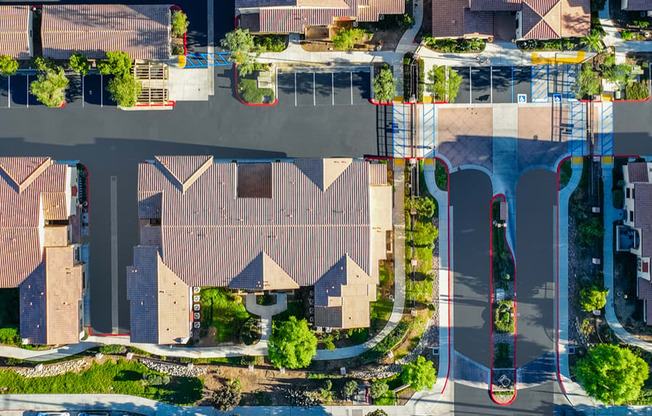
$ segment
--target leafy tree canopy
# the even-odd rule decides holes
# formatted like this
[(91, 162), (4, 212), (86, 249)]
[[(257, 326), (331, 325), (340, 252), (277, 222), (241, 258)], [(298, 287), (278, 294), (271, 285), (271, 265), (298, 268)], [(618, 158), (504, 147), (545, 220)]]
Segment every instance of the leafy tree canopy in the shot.
[(371, 388), (371, 394), (372, 398), (376, 399), (383, 396), (385, 394), (386, 394), (389, 389), (387, 383), (381, 380), (377, 380), (372, 383)]
[(429, 81), (428, 88), (433, 94), (438, 101), (447, 101), (454, 104), (462, 79), (462, 77), (454, 70), (445, 66), (434, 65), (432, 70), (428, 72)]
[(107, 75), (111, 74), (117, 76), (123, 76), (130, 73), (132, 65), (132, 59), (125, 52), (117, 51), (107, 52), (106, 51), (107, 59), (102, 61), (98, 64), (98, 69), (101, 74)]
[(365, 34), (365, 32), (363, 29), (357, 28), (352, 28), (348, 29), (340, 29), (337, 33), (332, 39), (334, 48), (338, 50), (348, 51), (354, 48), (356, 42), (361, 41)]
[(435, 212), (435, 203), (433, 198), (429, 197), (418, 197), (412, 198), (406, 201), (406, 209), (410, 210), (415, 209), (419, 217), (426, 218), (428, 219), (433, 217)]
[(215, 408), (221, 411), (227, 411), (232, 409), (239, 404), (241, 397), (241, 392), (242, 388), (239, 379), (230, 379), (219, 389), (214, 392), (213, 397), (213, 404)]
[(598, 344), (595, 348), (591, 349), (586, 357), (578, 362), (575, 372), (578, 381), (582, 384), (588, 395), (606, 404), (620, 405), (637, 399), (642, 388), (649, 375), (649, 366), (644, 360), (636, 355), (629, 349), (607, 344)]
[(75, 52), (69, 59), (69, 66), (72, 70), (85, 76), (88, 72), (90, 68), (90, 65), (86, 57), (83, 53), (79, 52)]
[(44, 73), (39, 74), (36, 80), (30, 84), (30, 93), (36, 96), (39, 101), (49, 107), (60, 107), (65, 101), (65, 91), (68, 86), (69, 82), (62, 68), (58, 68), (54, 69), (49, 69)]
[(136, 80), (134, 76), (130, 74), (126, 74), (122, 76), (116, 76), (108, 81), (107, 90), (111, 95), (112, 99), (117, 102), (120, 107), (133, 107), (136, 103), (138, 97), (142, 91), (142, 86), (141, 82)]
[(0, 55), (0, 75), (7, 76), (15, 74), (18, 69), (19, 65), (17, 61), (8, 55)]
[(317, 338), (309, 329), (305, 318), (299, 321), (293, 315), (287, 320), (274, 327), (274, 331), (270, 337), (268, 345), (268, 355), (271, 362), (278, 368), (283, 367), (291, 369), (302, 368), (309, 365), (316, 351), (317, 345)]
[(186, 32), (189, 25), (189, 22), (186, 14), (181, 11), (173, 11), (172, 18), (172, 31), (174, 35), (179, 37), (183, 36)]
[(414, 390), (418, 391), (426, 389), (432, 389), (436, 381), (436, 371), (433, 362), (426, 360), (424, 356), (419, 356), (417, 361), (403, 366), (402, 378), (403, 384), (409, 384)]
[(259, 49), (254, 42), (254, 37), (250, 34), (248, 29), (237, 28), (233, 31), (226, 34), (224, 39), (221, 40), (221, 45), (230, 52), (230, 61), (236, 63), (238, 67), (238, 72), (242, 77), (252, 72), (255, 68), (256, 60), (259, 55)]
[(411, 232), (415, 246), (429, 246), (434, 244), (434, 240), (438, 237), (438, 230), (431, 222), (418, 221)]
[(375, 99), (381, 102), (392, 102), (396, 94), (396, 81), (389, 66), (385, 64), (377, 75), (373, 78), (373, 91)]
[(366, 416), (388, 416), (388, 415), (384, 410), (380, 409), (377, 409), (367, 414)]

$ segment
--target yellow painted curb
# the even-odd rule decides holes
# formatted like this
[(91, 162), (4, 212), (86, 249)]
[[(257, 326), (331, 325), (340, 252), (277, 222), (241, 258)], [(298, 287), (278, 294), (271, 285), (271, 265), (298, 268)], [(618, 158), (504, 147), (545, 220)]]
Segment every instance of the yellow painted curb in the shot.
[(603, 94), (602, 96), (602, 100), (605, 101), (612, 101), (612, 97), (613, 98), (611, 94)]
[(531, 59), (533, 64), (544, 65), (550, 65), (558, 63), (576, 64), (585, 61), (585, 51), (578, 51), (576, 57), (550, 57), (552, 58), (544, 57), (540, 57), (538, 53), (534, 52), (533, 51)]
[(178, 58), (178, 64), (180, 68), (185, 68), (186, 64), (186, 56), (184, 55), (179, 55)]
[(394, 159), (394, 164), (397, 165), (404, 165), (404, 159)]
[(614, 163), (613, 162), (613, 157), (611, 156), (605, 156), (607, 157), (603, 157), (603, 163), (608, 164)]
[(582, 164), (583, 162), (583, 158), (581, 157), (572, 157), (572, 163), (577, 164)]
[(433, 97), (431, 96), (425, 96), (424, 99), (424, 103), (425, 103), (429, 104), (433, 102)]
[(429, 159), (424, 159), (424, 165), (433, 165), (434, 163), (434, 159), (428, 158)]
[(399, 96), (394, 98), (394, 102), (402, 103), (404, 100), (402, 96)]

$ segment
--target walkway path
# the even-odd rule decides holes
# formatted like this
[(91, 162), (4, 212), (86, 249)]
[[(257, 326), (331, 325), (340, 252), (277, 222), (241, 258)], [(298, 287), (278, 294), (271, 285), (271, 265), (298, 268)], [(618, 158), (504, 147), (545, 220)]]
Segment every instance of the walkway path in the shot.
[(622, 218), (621, 215), (622, 210), (614, 209), (611, 190), (613, 183), (612, 172), (613, 168), (613, 164), (609, 163), (603, 163), (602, 168), (603, 190), (604, 199), (603, 204), (605, 231), (603, 242), (603, 263), (604, 283), (609, 292), (607, 296), (607, 303), (605, 307), (605, 318), (608, 324), (618, 338), (623, 342), (640, 348), (652, 353), (652, 343), (646, 342), (641, 340), (630, 333), (623, 327), (617, 318), (614, 306), (614, 272), (613, 257), (614, 253), (613, 240), (614, 222)]
[(276, 303), (272, 305), (261, 305), (257, 304), (257, 296), (252, 293), (246, 294), (246, 310), (252, 314), (260, 316), (260, 321), (259, 325), (262, 333), (259, 343), (267, 343), (272, 332), (272, 318), (273, 316), (281, 313), (287, 309), (287, 294), (276, 294)]

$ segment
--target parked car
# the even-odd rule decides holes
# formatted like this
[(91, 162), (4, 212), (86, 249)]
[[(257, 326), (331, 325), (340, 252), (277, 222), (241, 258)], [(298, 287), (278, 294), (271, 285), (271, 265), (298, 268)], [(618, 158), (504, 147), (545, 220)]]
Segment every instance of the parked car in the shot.
[(68, 412), (40, 412), (36, 415), (39, 416), (70, 416), (70, 413)]
[(80, 416), (110, 416), (110, 412), (106, 411), (89, 411), (87, 412), (81, 412), (77, 415)]

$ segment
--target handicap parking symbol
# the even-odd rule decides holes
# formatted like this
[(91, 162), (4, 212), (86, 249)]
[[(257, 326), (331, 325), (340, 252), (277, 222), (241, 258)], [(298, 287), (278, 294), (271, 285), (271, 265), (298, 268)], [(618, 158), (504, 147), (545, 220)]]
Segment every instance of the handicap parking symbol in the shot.
[(518, 94), (518, 103), (527, 103), (527, 94)]
[(562, 102), (562, 95), (560, 94), (553, 94), (553, 99), (554, 103), (558, 104)]

